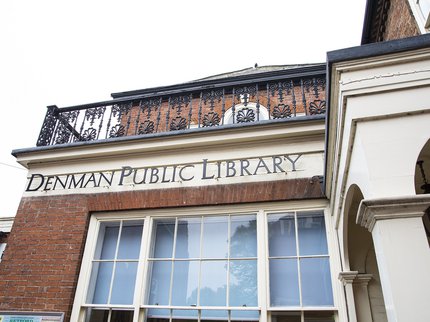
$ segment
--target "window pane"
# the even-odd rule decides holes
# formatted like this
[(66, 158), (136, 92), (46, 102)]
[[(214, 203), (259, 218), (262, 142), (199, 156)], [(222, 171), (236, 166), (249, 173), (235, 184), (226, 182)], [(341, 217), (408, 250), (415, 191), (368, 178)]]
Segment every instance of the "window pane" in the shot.
[(333, 312), (328, 311), (305, 311), (304, 314), (304, 321), (307, 322), (334, 322), (334, 316)]
[(196, 219), (184, 219), (178, 220), (177, 236), (176, 245), (175, 258), (196, 258), (200, 257), (200, 248), (201, 226), (201, 218)]
[(113, 262), (94, 262), (91, 277), (91, 281), (95, 281), (95, 284), (93, 290), (90, 289), (87, 300), (88, 303), (99, 304), (106, 304), (108, 300), (109, 293), (112, 274)]
[(231, 320), (238, 321), (258, 321), (259, 319), (259, 311), (244, 311), (240, 310), (242, 311), (231, 311)]
[(111, 318), (110, 321), (113, 322), (132, 322), (133, 320), (133, 311), (115, 310), (113, 310), (111, 314)]
[(200, 263), (197, 261), (175, 261), (174, 264), (173, 287), (172, 290), (172, 305), (185, 306), (197, 305), (198, 281), (199, 273), (199, 269)]
[(168, 309), (149, 309), (147, 312), (147, 321), (158, 322), (168, 322), (170, 317), (170, 310)]
[(225, 321), (227, 322), (228, 316), (228, 311), (224, 310), (202, 310), (201, 313), (201, 320), (221, 321)]
[(330, 274), (329, 259), (327, 258), (302, 258), (300, 261), (302, 292), (302, 300), (303, 306), (333, 306), (333, 299)]
[[(119, 223), (115, 223), (116, 226), (112, 226), (111, 222), (107, 228), (107, 224), (103, 223), (101, 226), (101, 235), (103, 239), (102, 247), (101, 251), (101, 255), (99, 256), (98, 257), (96, 253), (95, 259), (114, 259), (115, 257), (116, 248), (119, 230)], [(104, 235), (103, 232), (103, 227), (104, 229)]]
[(175, 219), (170, 220), (156, 221), (155, 224), (155, 239), (154, 254), (154, 258), (171, 258), (173, 250), (173, 244), (175, 225)]
[(227, 258), (228, 254), (227, 252), (228, 240), (228, 217), (204, 217), (203, 241), (203, 245), (202, 254), (203, 258)]
[(294, 214), (274, 214), (268, 216), (269, 247), (269, 256), (273, 257), (276, 256), (295, 256), (296, 254), (295, 222), (294, 218)]
[(179, 321), (185, 322), (186, 320), (190, 320), (194, 321), (197, 320), (198, 316), (198, 311), (196, 310), (172, 310), (172, 321)]
[(123, 223), (118, 253), (118, 259), (138, 259), (139, 257), (141, 242), (143, 224)]
[(320, 213), (299, 213), (297, 219), (298, 225), (298, 229), (299, 245), (300, 255), (322, 255), (328, 254), (327, 243), (325, 229), (324, 216)]
[(257, 260), (234, 260), (230, 262), (230, 285), (229, 296), (230, 306), (245, 306), (250, 307), (258, 305), (257, 296)]
[(110, 304), (133, 304), (133, 300), (134, 294), (135, 284), (137, 268), (137, 262), (117, 262), (116, 265), (113, 286)]
[(256, 257), (257, 255), (256, 223), (256, 218), (254, 214), (250, 216), (235, 216), (231, 217), (231, 225), (230, 229), (231, 233), (230, 240), (230, 258), (252, 257)]
[(172, 263), (169, 261), (158, 261), (152, 263), (152, 274), (151, 278), (150, 289), (149, 304), (154, 305), (169, 305), (169, 293), (170, 287), (171, 271)]
[(272, 322), (301, 322), (301, 313), (299, 312), (273, 312), (272, 315)]
[(108, 320), (109, 311), (100, 309), (88, 308), (86, 311), (86, 317), (85, 321), (88, 322), (107, 322)]
[(270, 283), (270, 301), (272, 306), (296, 306), (300, 305), (299, 296), (297, 263), (297, 259), (269, 259)]
[(201, 273), (200, 306), (226, 306), (226, 293), (227, 271), (227, 261), (205, 261), (201, 263)]

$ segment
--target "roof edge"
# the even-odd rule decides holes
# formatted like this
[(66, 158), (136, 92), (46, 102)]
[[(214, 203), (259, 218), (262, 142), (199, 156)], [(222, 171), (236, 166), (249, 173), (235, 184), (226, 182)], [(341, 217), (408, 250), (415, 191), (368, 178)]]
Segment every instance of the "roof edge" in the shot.
[(280, 75), (284, 75), (292, 77), (301, 77), (308, 74), (325, 73), (325, 63), (319, 63), (308, 66), (301, 66), (297, 68), (288, 69), (273, 71), (249, 74), (229, 77), (224, 78), (208, 79), (213, 76), (189, 82), (171, 85), (128, 91), (111, 93), (111, 97), (115, 99), (120, 98), (137, 96), (152, 93), (150, 94), (165, 92), (183, 90), (188, 90), (194, 87), (204, 88), (222, 87), (234, 85), (230, 83), (233, 83), (262, 81), (272, 77), (279, 77)]

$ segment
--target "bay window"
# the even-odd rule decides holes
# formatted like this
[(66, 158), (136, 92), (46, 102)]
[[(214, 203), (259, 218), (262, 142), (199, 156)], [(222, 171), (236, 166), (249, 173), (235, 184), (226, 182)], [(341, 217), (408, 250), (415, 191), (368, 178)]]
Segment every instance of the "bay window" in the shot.
[(227, 213), (203, 214), (195, 213), (179, 214), (135, 213), (119, 220), (107, 215), (93, 216), (91, 223), (72, 319), (85, 322), (132, 321), (164, 322), (175, 321), (254, 321), (271, 319), (278, 322), (301, 321), (313, 321), (314, 317), (322, 321), (333, 321), (334, 308), (326, 230), (323, 210), (305, 211), (271, 212), (258, 209), (245, 213)]

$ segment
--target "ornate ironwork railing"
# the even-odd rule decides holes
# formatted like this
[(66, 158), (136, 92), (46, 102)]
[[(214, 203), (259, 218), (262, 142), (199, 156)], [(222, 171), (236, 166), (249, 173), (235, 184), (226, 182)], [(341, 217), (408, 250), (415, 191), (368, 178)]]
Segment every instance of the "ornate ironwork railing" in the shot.
[(325, 92), (326, 80), (323, 65), (309, 71), (300, 68), (301, 73), (285, 72), (254, 74), (251, 78), (240, 77), (208, 81), (202, 81), (170, 87), (162, 87), (133, 94), (108, 101), (65, 108), (49, 106), (36, 146), (45, 146), (108, 139), (129, 136), (141, 136), (164, 132), (179, 131), (195, 128), (220, 127), (230, 124), (256, 123), (265, 120), (282, 119), (321, 114), (325, 114)]

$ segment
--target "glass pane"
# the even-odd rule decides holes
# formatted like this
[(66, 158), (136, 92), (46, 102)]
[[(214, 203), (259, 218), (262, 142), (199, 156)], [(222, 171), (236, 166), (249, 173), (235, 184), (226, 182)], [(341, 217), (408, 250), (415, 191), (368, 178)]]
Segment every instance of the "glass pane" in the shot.
[(118, 259), (138, 259), (139, 257), (141, 242), (142, 232), (143, 228), (143, 224), (123, 223), (118, 253)]
[(319, 213), (300, 213), (297, 218), (298, 226), (299, 247), (300, 255), (324, 255), (328, 254), (327, 242), (326, 237), (324, 218), (323, 214)]
[(333, 300), (329, 262), (329, 258), (304, 258), (300, 260), (302, 291), (302, 302), (303, 306), (333, 306)]
[(186, 306), (197, 305), (198, 281), (199, 273), (199, 269), (200, 263), (197, 261), (175, 261), (174, 264), (173, 285), (172, 292), (172, 305), (182, 306)]
[(150, 287), (149, 304), (154, 305), (169, 305), (169, 293), (170, 287), (171, 271), (172, 263), (169, 261), (159, 261), (152, 263), (152, 273)]
[(273, 312), (272, 315), (272, 322), (301, 322), (301, 313), (299, 312)]
[(270, 298), (271, 306), (300, 306), (299, 295), (297, 261), (296, 259), (269, 259), (270, 281)]
[(200, 258), (200, 248), (201, 226), (201, 218), (197, 218), (195, 219), (184, 219), (178, 220), (177, 236), (176, 245), (175, 258)]
[(226, 306), (226, 293), (227, 271), (227, 261), (205, 261), (201, 263), (201, 273), (200, 306)]
[(256, 226), (256, 215), (249, 215), (247, 216), (235, 216), (231, 217), (231, 225), (230, 229), (231, 233), (230, 238), (230, 258), (253, 257), (257, 257), (257, 249)]
[(133, 311), (115, 310), (113, 310), (111, 314), (111, 322), (132, 322), (133, 320)]
[(98, 309), (92, 308), (88, 308), (86, 311), (86, 317), (85, 321), (88, 322), (107, 322), (108, 320), (109, 311), (107, 310)]
[(156, 221), (154, 230), (155, 232), (154, 258), (171, 258), (173, 250), (173, 244), (175, 225), (175, 219), (169, 219), (171, 220)]
[[(112, 226), (112, 223), (106, 224), (107, 223), (102, 223), (100, 231), (100, 235), (103, 239), (102, 247), (100, 256), (95, 255), (95, 259), (101, 259), (105, 260), (110, 259), (114, 259), (115, 257), (116, 248), (119, 230), (119, 223), (115, 223), (116, 226)], [(104, 229), (104, 234), (102, 233)]]
[(87, 302), (95, 304), (106, 304), (108, 300), (109, 293), (113, 266), (113, 262), (94, 262), (90, 281), (96, 281), (92, 290), (90, 284), (90, 291), (88, 294)]
[(197, 320), (198, 316), (198, 311), (196, 310), (172, 310), (172, 321), (178, 321), (185, 322), (186, 320), (195, 321)]
[(116, 265), (113, 286), (110, 304), (133, 304), (134, 293), (137, 268), (137, 262), (117, 262)]
[(168, 322), (170, 317), (170, 310), (168, 309), (148, 309), (147, 314), (147, 321), (158, 322)]
[(269, 215), (268, 220), (269, 244), (269, 256), (273, 257), (276, 256), (296, 256), (296, 248), (295, 225), (294, 214), (287, 213), (289, 214), (283, 214)]
[(334, 313), (329, 311), (305, 311), (304, 314), (304, 321), (307, 322), (334, 322)]
[(259, 311), (244, 311), (240, 310), (242, 311), (231, 311), (231, 320), (238, 321), (258, 321), (259, 319)]
[(201, 320), (221, 321), (227, 321), (228, 317), (228, 311), (224, 310), (202, 310), (201, 313)]
[(204, 218), (203, 241), (202, 258), (227, 258), (228, 254), (228, 217), (208, 217)]
[(230, 287), (229, 293), (230, 306), (248, 306), (246, 307), (258, 306), (257, 293), (257, 260), (231, 260), (230, 263), (230, 281), (229, 279)]

